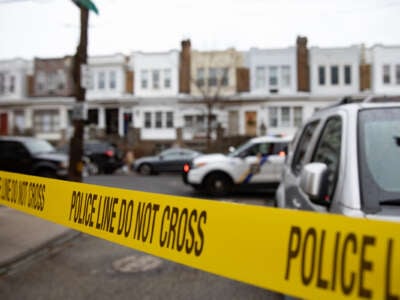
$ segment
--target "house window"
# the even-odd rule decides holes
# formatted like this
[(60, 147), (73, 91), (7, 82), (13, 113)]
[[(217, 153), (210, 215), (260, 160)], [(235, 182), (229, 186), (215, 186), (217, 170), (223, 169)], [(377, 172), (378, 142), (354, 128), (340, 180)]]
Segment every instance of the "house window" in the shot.
[(224, 86), (228, 86), (229, 82), (228, 81), (228, 68), (222, 68), (220, 69), (221, 85)]
[(105, 74), (104, 72), (100, 72), (99, 74), (98, 81), (98, 89), (104, 89), (105, 87)]
[(57, 110), (44, 110), (40, 111), (36, 111), (34, 114), (34, 126), (35, 132), (42, 133), (50, 133), (59, 132), (60, 128), (59, 124), (60, 120), (59, 118), (59, 114)]
[(278, 83), (278, 68), (275, 66), (270, 66), (269, 69), (269, 85), (272, 86), (276, 86)]
[(9, 79), (10, 83), (9, 84), (9, 92), (12, 93), (15, 91), (15, 76), (11, 75)]
[(4, 94), (5, 90), (5, 75), (2, 73), (0, 73), (0, 95)]
[(172, 128), (174, 127), (173, 120), (173, 112), (166, 112), (166, 127), (168, 128)]
[(43, 71), (39, 71), (37, 74), (36, 79), (36, 88), (38, 92), (43, 92), (45, 87), (46, 81), (46, 76), (44, 72)]
[(215, 68), (210, 68), (209, 71), (208, 85), (211, 86), (217, 86), (217, 69)]
[(325, 85), (326, 80), (325, 77), (325, 67), (323, 66), (319, 66), (318, 69), (318, 75), (319, 85)]
[(89, 68), (88, 73), (87, 89), (89, 90), (93, 90), (94, 88), (94, 74), (93, 70)]
[(331, 66), (330, 71), (331, 69), (331, 84), (333, 85), (337, 85), (339, 83), (339, 79), (338, 66)]
[(57, 83), (56, 81), (57, 89), (60, 91), (64, 90), (66, 85), (67, 80), (66, 75), (64, 70), (58, 70), (57, 73)]
[(116, 72), (114, 71), (110, 71), (109, 76), (109, 88), (111, 89), (115, 89), (116, 87)]
[(302, 107), (294, 107), (293, 113), (294, 115), (294, 126), (299, 127), (301, 126), (303, 122), (303, 118), (302, 116), (303, 112)]
[(390, 84), (391, 79), (390, 78), (390, 65), (383, 65), (383, 83), (386, 84)]
[(293, 107), (285, 106), (283, 107), (269, 107), (269, 126), (272, 127), (291, 127), (289, 126), (299, 127), (303, 124), (303, 108), (299, 106)]
[(281, 81), (282, 87), (288, 87), (290, 86), (291, 82), (290, 66), (282, 66), (281, 69)]
[(166, 88), (170, 88), (171, 86), (171, 70), (169, 69), (165, 69), (164, 72), (164, 87)]
[(276, 107), (270, 107), (269, 110), (269, 126), (272, 127), (277, 127), (278, 125), (278, 108)]
[(259, 66), (257, 67), (256, 68), (256, 88), (261, 88), (265, 87), (266, 80), (265, 73), (265, 67)]
[(187, 116), (184, 116), (184, 128), (192, 129), (194, 124), (194, 120), (193, 116), (189, 115), (185, 115)]
[(141, 70), (141, 88), (146, 89), (147, 89), (148, 85), (148, 71), (146, 70)]
[(290, 107), (281, 107), (281, 126), (287, 127), (290, 126)]
[(160, 87), (160, 71), (158, 70), (153, 70), (152, 73), (152, 85), (153, 89), (159, 89)]
[(351, 66), (349, 65), (345, 65), (344, 68), (344, 75), (345, 83), (346, 85), (350, 85), (351, 83)]
[(58, 81), (59, 81), (57, 72), (52, 72), (47, 74), (47, 87), (49, 92), (51, 93), (55, 92), (58, 86)]
[(150, 128), (152, 127), (151, 116), (151, 112), (145, 112), (144, 117), (144, 127), (146, 128)]
[(204, 86), (205, 82), (204, 79), (205, 75), (204, 68), (197, 68), (196, 81), (197, 86), (200, 87)]
[(155, 114), (155, 128), (162, 128), (162, 112), (158, 111)]
[(396, 65), (396, 84), (400, 84), (400, 65)]

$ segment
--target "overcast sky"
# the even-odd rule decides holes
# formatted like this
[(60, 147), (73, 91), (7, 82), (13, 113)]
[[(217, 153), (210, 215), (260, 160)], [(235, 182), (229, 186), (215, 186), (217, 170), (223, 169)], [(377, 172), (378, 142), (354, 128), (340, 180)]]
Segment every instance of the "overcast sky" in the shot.
[[(307, 36), (309, 46), (329, 47), (346, 46), (363, 43), (369, 46), (380, 43), (387, 45), (400, 45), (400, 0), (225, 0), (93, 0), (99, 10), (99, 15), (90, 13), (89, 44), (89, 55), (96, 55), (120, 53), (128, 54), (133, 51), (157, 52), (180, 48), (180, 40), (191, 39), (192, 47), (199, 50), (224, 49), (231, 47), (241, 50), (247, 50), (252, 47), (265, 48), (277, 48), (294, 46), (297, 35)], [(74, 54), (79, 38), (79, 11), (71, 0), (0, 0), (0, 59), (8, 59), (18, 57), (29, 59), (36, 57), (55, 57)]]

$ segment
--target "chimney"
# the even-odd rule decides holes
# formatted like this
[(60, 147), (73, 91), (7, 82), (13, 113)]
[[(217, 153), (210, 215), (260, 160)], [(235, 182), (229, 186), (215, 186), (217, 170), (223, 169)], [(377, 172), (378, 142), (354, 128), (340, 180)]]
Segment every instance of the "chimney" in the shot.
[(236, 92), (240, 93), (243, 92), (248, 92), (250, 89), (250, 84), (249, 69), (244, 67), (240, 67), (236, 69), (236, 75), (237, 81), (236, 88)]
[(125, 92), (129, 94), (134, 94), (134, 72), (129, 70), (126, 70), (126, 81)]
[(361, 47), (360, 52), (361, 50), (359, 71), (360, 75), (360, 91), (370, 90), (371, 88), (371, 65), (367, 63), (366, 56), (366, 49), (364, 44), (362, 44)]
[(191, 73), (191, 44), (190, 40), (183, 40), (181, 43), (180, 63), (179, 78), (179, 92), (188, 94), (190, 93)]
[(307, 42), (307, 38), (305, 37), (298, 36), (296, 41), (297, 47), (297, 87), (298, 91), (302, 91), (307, 92), (310, 90), (309, 85), (310, 87), (309, 80), (309, 68), (308, 55)]

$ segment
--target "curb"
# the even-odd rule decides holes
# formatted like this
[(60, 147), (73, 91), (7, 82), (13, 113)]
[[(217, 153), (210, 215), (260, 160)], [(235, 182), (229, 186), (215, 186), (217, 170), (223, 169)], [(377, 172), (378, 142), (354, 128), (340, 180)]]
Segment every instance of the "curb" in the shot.
[(28, 250), (17, 256), (13, 258), (0, 263), (0, 277), (6, 275), (14, 274), (18, 271), (31, 264), (38, 260), (48, 256), (48, 255), (56, 253), (61, 250), (62, 246), (66, 243), (72, 240), (81, 235), (81, 232), (73, 230), (69, 230), (64, 233), (56, 237), (49, 240), (38, 246)]

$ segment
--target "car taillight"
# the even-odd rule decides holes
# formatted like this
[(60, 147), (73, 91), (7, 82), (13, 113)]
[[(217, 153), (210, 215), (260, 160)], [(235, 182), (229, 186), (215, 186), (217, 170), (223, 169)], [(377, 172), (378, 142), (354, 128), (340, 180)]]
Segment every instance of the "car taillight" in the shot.
[(186, 173), (188, 173), (190, 169), (190, 165), (187, 163), (185, 163), (183, 167), (183, 171)]
[(286, 156), (286, 152), (284, 151), (280, 151), (279, 154), (280, 157), (285, 157)]
[(114, 156), (114, 152), (111, 150), (107, 150), (105, 153), (106, 156), (110, 157)]

